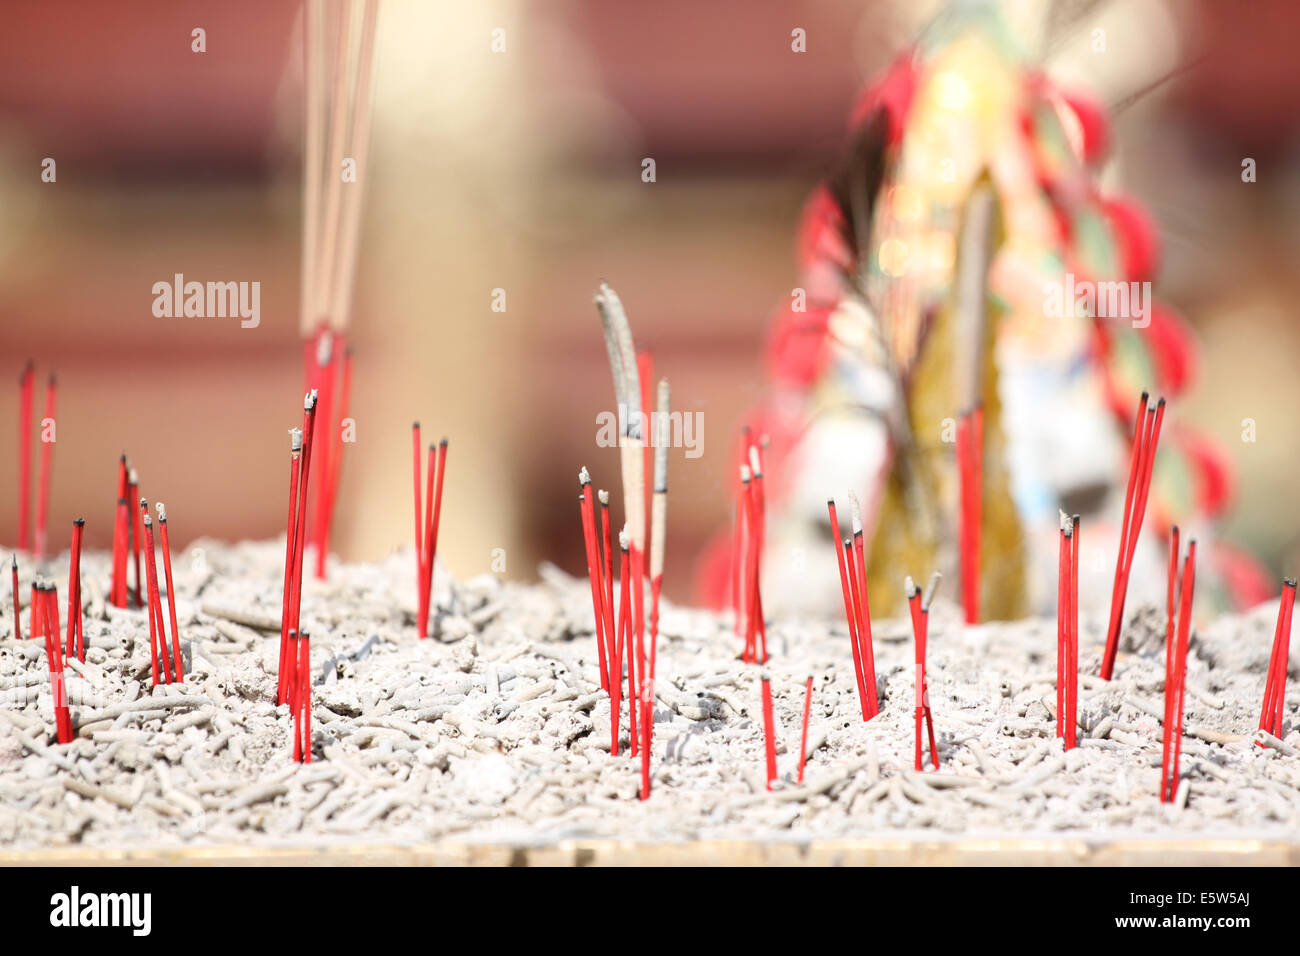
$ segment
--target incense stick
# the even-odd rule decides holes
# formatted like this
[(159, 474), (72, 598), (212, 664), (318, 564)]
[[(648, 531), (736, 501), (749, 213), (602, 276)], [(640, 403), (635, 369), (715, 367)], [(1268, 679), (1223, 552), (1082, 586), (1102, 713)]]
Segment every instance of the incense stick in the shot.
[(277, 680), (277, 705), (284, 703), (286, 696), (286, 682), (289, 671), (288, 658), (290, 645), (289, 636), (290, 627), (294, 556), (297, 536), (296, 530), (298, 485), (303, 433), (299, 428), (289, 429), (290, 441), (290, 472), (288, 506), (286, 525), (286, 546), (282, 596), (281, 639)]
[(170, 554), (167, 518), (164, 503), (158, 501), (155, 506), (157, 512), (164, 566), (172, 640), (173, 668), (177, 683), (184, 683), (182, 655), (180, 646)]
[(850, 538), (844, 538), (842, 551), (839, 542), (839, 524), (834, 499), (830, 498), (827, 502), (833, 542), (836, 554), (848, 630), (862, 716), (864, 722), (870, 719), (870, 713), (868, 705), (857, 632), (857, 615), (854, 609), (849, 577), (853, 558)]
[[(80, 571), (80, 559), (85, 519), (79, 517), (73, 523), (69, 570), (68, 601), (68, 622), (66, 642), (66, 654), (75, 656), (81, 662), (85, 662), (85, 651), (83, 631)], [(15, 598), (17, 595), (17, 584), (15, 576)]]
[(856, 493), (850, 490), (848, 494), (851, 508), (851, 525), (855, 563), (855, 567), (850, 576), (854, 597), (854, 606), (858, 619), (857, 633), (863, 673), (863, 680), (867, 694), (868, 713), (871, 718), (879, 713), (873, 641), (867, 590), (867, 573), (865, 557), (864, 532), (860, 506)]
[[(1274, 638), (1269, 659), (1259, 729), (1267, 732), (1280, 739), (1282, 735), (1282, 722), (1288, 669), (1292, 614), (1295, 601), (1297, 583), (1295, 578), (1283, 579)], [(1263, 742), (1256, 741), (1260, 746), (1264, 746)], [(15, 604), (17, 591), (15, 586)]]
[(579, 472), (580, 490), (579, 501), (587, 569), (592, 599), (594, 628), (597, 645), (601, 688), (608, 693), (611, 687), (609, 665), (606, 653), (600, 577), (600, 563), (596, 535), (590, 476), (585, 466)]
[(775, 745), (774, 718), (770, 682), (770, 675), (765, 672), (760, 676), (766, 770), (766, 788), (770, 791), (777, 772)]
[(22, 640), (22, 633), (20, 623), (20, 605), (18, 571), (16, 552), (12, 557), (11, 565), (12, 577), (13, 610), (14, 620), (14, 630), (13, 635), (15, 640)]

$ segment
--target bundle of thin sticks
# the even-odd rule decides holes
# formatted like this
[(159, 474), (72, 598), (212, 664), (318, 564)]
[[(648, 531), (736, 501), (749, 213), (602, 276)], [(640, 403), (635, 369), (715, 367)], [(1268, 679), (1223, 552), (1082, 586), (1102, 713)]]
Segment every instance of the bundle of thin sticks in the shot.
[(421, 490), (421, 443), (419, 422), (414, 422), (412, 431), (415, 537), (415, 546), (417, 558), (417, 631), (420, 638), (427, 638), (432, 606), (433, 571), (436, 559), (448, 441), (444, 437), (437, 446), (431, 444), (428, 448), (427, 477), (424, 483), (425, 499), (422, 507)]
[(1177, 794), (1183, 726), (1187, 655), (1189, 641), (1191, 609), (1195, 584), (1196, 541), (1190, 540), (1179, 582), (1177, 561), (1179, 541), (1175, 528), (1172, 540), (1167, 598), (1166, 665), (1160, 796), (1161, 802), (1173, 802)]
[(304, 398), (304, 415), (302, 429), (290, 429), (290, 480), (286, 551), (282, 606), (282, 625), (277, 684), (277, 705), (290, 702), (290, 692), (297, 686), (297, 649), (291, 637), (299, 632), (308, 493), (316, 422), (317, 392), (309, 391)]
[(59, 642), (59, 622), (57, 586), (37, 581), (32, 588), (31, 620), (32, 638), (38, 633), (45, 638), (47, 667), (50, 675), (53, 706), (56, 722), (56, 736), (59, 744), (71, 743), (74, 737), (68, 699), (65, 672), (65, 656)]
[(1139, 400), (1116, 566), (1107, 638), (1099, 675), (1108, 681), (1112, 676), (1121, 628), (1129, 578), (1137, 542), (1141, 531), (1150, 489), (1152, 470), (1165, 408), (1165, 399), (1152, 406), (1147, 392), (1143, 392)]
[(1295, 578), (1284, 579), (1266, 680), (1259, 729), (1279, 738), (1283, 736), (1282, 720), (1289, 656), (1293, 609), (1296, 595), (1297, 583)]
[[(169, 649), (166, 625), (162, 613), (161, 592), (157, 570), (153, 524), (145, 498), (139, 498), (139, 507), (144, 536), (147, 594), (147, 609), (149, 624), (151, 649), (152, 683), (184, 683), (182, 658), (176, 622), (174, 591), (171, 579), (169, 545), (166, 535), (165, 518), (165, 506), (159, 504), (159, 517), (163, 540), (164, 561), (172, 627), (172, 641)], [(160, 658), (162, 663), (161, 672), (159, 666)]]
[(926, 650), (928, 634), (928, 613), (941, 578), (940, 572), (934, 572), (923, 597), (922, 592), (909, 575), (905, 579), (905, 589), (913, 627), (915, 656), (915, 752), (914, 769), (920, 772), (923, 768), (922, 752), (923, 748), (922, 727), (923, 721), (928, 729), (929, 748), (934, 768), (938, 769), (939, 765), (932, 714), (930, 706), (926, 673)]
[[(648, 395), (642, 392), (641, 371), (652, 368), (648, 356), (639, 360), (623, 304), (612, 288), (602, 281), (595, 296), (609, 356), (621, 426), (619, 440), (626, 525), (619, 544), (627, 543), (622, 562), (618, 637), (613, 636), (612, 582), (593, 581), (593, 612), (601, 620), (596, 636), (604, 635), (607, 687), (612, 699), (621, 694), (622, 646), (632, 651), (628, 667), (630, 727), (633, 753), (641, 756), (641, 799), (648, 799), (650, 792), (650, 756), (653, 734), (653, 709), (659, 597), (662, 574), (666, 518), (666, 478), (670, 391), (666, 380), (661, 380), (658, 391), (657, 434), (652, 441), (657, 451), (654, 457), (652, 526), (649, 552), (646, 539), (647, 419), (642, 410)], [(608, 543), (604, 560), (593, 550), (588, 553), (589, 569), (609, 570)], [(645, 590), (647, 571), (652, 585), (649, 643), (646, 634)], [(584, 538), (594, 538), (594, 518), (583, 503)], [(617, 716), (613, 717), (613, 748), (617, 740)], [(595, 608), (598, 593), (606, 603)], [(582, 493), (589, 501), (589, 483)]]
[(1062, 512), (1060, 518), (1060, 534), (1058, 564), (1058, 622), (1056, 725), (1056, 736), (1064, 740), (1064, 748), (1068, 750), (1076, 746), (1077, 727), (1078, 651), (1078, 562), (1080, 523), (1080, 515), (1068, 516)]
[(351, 380), (351, 352), (344, 348), (344, 334), (352, 309), (366, 179), (370, 135), (371, 95), (378, 0), (306, 0), (304, 7), (305, 120), (303, 226), (300, 329), (305, 341), (306, 388), (319, 393), (321, 422), (330, 429), (319, 441), (320, 474), (308, 539), (316, 548), (316, 576), (323, 579), (343, 451), (343, 421), (347, 413)]
[(863, 720), (867, 721), (879, 713), (878, 699), (869, 603), (867, 598), (865, 552), (860, 507), (856, 494), (850, 491), (852, 537), (843, 538), (841, 551), (840, 529), (834, 499), (828, 499), (827, 503), (834, 547), (836, 551), (842, 591)]
[[(119, 608), (143, 606), (142, 596), (145, 592), (141, 570), (140, 558), (142, 538), (141, 525), (132, 518), (139, 518), (138, 512), (133, 516), (132, 501), (138, 500), (139, 479), (137, 471), (129, 465), (127, 457), (124, 452), (119, 460), (113, 544), (113, 560), (109, 602)], [(128, 580), (132, 557), (134, 570), (134, 588), (129, 587)]]

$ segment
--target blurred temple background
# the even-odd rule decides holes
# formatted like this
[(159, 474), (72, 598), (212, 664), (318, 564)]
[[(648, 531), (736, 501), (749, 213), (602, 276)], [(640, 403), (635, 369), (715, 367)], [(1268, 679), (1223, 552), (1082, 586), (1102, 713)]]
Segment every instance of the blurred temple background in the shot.
[[(356, 444), (347, 447), (333, 544), (344, 559), (374, 559), (411, 541), (409, 422), (451, 439), (440, 553), (461, 578), (489, 570), (493, 548), (506, 548), (509, 577), (530, 578), (544, 557), (580, 573), (584, 560), (575, 497), (578, 466), (589, 465), (599, 486), (618, 488), (617, 452), (596, 446), (596, 414), (614, 403), (592, 292), (602, 276), (621, 292), (638, 338), (673, 384), (675, 408), (704, 413), (703, 456), (671, 458), (667, 595), (688, 600), (697, 552), (728, 517), (728, 455), (736, 425), (763, 388), (762, 348), (769, 315), (794, 284), (793, 233), (801, 202), (837, 155), (856, 89), (907, 44), (941, 5), (931, 0), (661, 0), (653, 5), (586, 0), (382, 0), (370, 177), (354, 318)], [(0, 363), (12, 383), (29, 357), (61, 378), (50, 529), (59, 550), (71, 517), (85, 515), (90, 546), (110, 544), (117, 457), (125, 449), (141, 472), (144, 494), (166, 501), (177, 539), (270, 537), (284, 532), (287, 429), (300, 419), (302, 380), (298, 312), (301, 213), (302, 45), (296, 0), (50, 0), (7, 5), (0, 71)], [(1104, 178), (1147, 204), (1164, 234), (1164, 261), (1155, 292), (1190, 319), (1204, 347), (1199, 382), (1179, 411), (1232, 449), (1239, 471), (1238, 499), (1222, 532), (1280, 572), (1299, 567), (1300, 321), (1300, 58), (1300, 6), (1285, 0), (1087, 0), (1058, 4), (1031, 42), (1053, 75), (1115, 106), (1113, 157)], [(152, 285), (177, 273), (199, 281), (260, 281), (261, 326), (248, 330), (232, 319), (154, 318)], [(0, 416), (0, 541), (15, 541), (15, 413)], [(1088, 40), (1099, 25), (1108, 32), (1107, 52), (1094, 53)], [(44, 158), (57, 161), (57, 183), (40, 181)], [(791, 52), (792, 29), (806, 30), (807, 52)], [(1245, 157), (1257, 161), (1257, 183), (1241, 182)], [(206, 53), (191, 52), (193, 28), (206, 30)], [(645, 157), (656, 160), (656, 183), (641, 182)], [(493, 289), (506, 290), (506, 312), (491, 311)], [(505, 53), (490, 50), (493, 29), (505, 29)], [(1245, 418), (1256, 422), (1258, 441), (1241, 441)]]

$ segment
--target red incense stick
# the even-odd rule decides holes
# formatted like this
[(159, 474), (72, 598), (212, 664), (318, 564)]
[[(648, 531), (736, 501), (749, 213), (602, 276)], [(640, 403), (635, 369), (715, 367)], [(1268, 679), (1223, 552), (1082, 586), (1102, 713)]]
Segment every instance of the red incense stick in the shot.
[(811, 698), (813, 686), (813, 675), (809, 675), (806, 680), (804, 709), (797, 782), (801, 785), (804, 780), (805, 766), (807, 754), (807, 745), (811, 706)]
[(626, 530), (620, 532), (620, 585), (618, 649), (618, 656), (621, 668), (623, 660), (627, 659), (628, 701), (630, 737), (629, 757), (637, 757), (639, 746), (636, 666), (630, 633), (631, 627), (631, 590), (629, 553), (630, 544)]
[(80, 558), (85, 519), (79, 518), (74, 521), (73, 527), (69, 573), (68, 600), (68, 621), (66, 641), (66, 653), (70, 656), (75, 655), (79, 661), (85, 662), (85, 652), (83, 632), (80, 569)]
[(20, 392), (18, 426), (18, 465), (19, 469), (18, 484), (19, 495), (18, 508), (18, 548), (25, 552), (29, 550), (29, 539), (32, 423), (34, 388), (34, 364), (29, 359), (19, 379)]
[(286, 698), (286, 681), (289, 670), (288, 657), (290, 648), (289, 625), (291, 614), (291, 599), (296, 532), (297, 498), (302, 440), (301, 429), (290, 429), (290, 472), (288, 506), (286, 525), (286, 546), (282, 596), (282, 619), (279, 661), (277, 672), (277, 705), (285, 703)]
[(619, 693), (621, 694), (621, 658), (616, 658), (617, 642), (613, 593), (613, 561), (610, 517), (609, 512), (609, 492), (602, 489), (597, 495), (601, 511), (601, 530), (603, 541), (603, 561), (601, 577), (602, 597), (602, 612), (604, 616), (604, 632), (607, 646), (606, 655), (611, 681), (611, 687), (620, 687)]
[(1066, 516), (1061, 512), (1058, 536), (1057, 636), (1056, 711), (1056, 736), (1063, 739), (1066, 714), (1065, 696), (1067, 679), (1066, 672), (1066, 648), (1067, 634), (1066, 619), (1068, 599), (1067, 595), (1069, 572), (1069, 542), (1066, 536)]
[(983, 408), (979, 405), (958, 417), (957, 427), (957, 446), (960, 505), (960, 557), (963, 607), (966, 623), (973, 624), (979, 621), (980, 589), (979, 556), (982, 510)]
[(857, 615), (854, 610), (847, 569), (852, 563), (852, 554), (850, 538), (843, 538), (843, 551), (839, 544), (839, 524), (834, 499), (828, 499), (827, 503), (834, 545), (836, 553), (848, 629), (861, 709), (864, 722), (870, 719), (857, 633)]
[(767, 664), (769, 658), (766, 641), (766, 629), (761, 596), (761, 568), (765, 539), (765, 497), (762, 462), (758, 446), (751, 445), (750, 450), (754, 524), (752, 568), (752, 599), (754, 604), (752, 620), (758, 639), (755, 650), (761, 663)]
[[(53, 373), (48, 378), (45, 402), (45, 412), (42, 420), (41, 437), (41, 452), (38, 491), (35, 536), (35, 557), (38, 562), (44, 556), (47, 542), (47, 525), (50, 485), (52, 471), (53, 435), (47, 440), (45, 433), (46, 427), (55, 427), (57, 384), (57, 377)], [(46, 421), (52, 424), (47, 426)]]
[(600, 577), (600, 561), (595, 529), (594, 511), (589, 474), (584, 466), (580, 472), (580, 493), (579, 500), (585, 552), (592, 600), (601, 687), (608, 693), (610, 689), (610, 675), (606, 651)]
[[(306, 542), (307, 508), (309, 497), (309, 482), (316, 421), (317, 394), (314, 390), (307, 393), (304, 400), (303, 441), (295, 505), (297, 510), (294, 526), (294, 537), (293, 570), (290, 593), (290, 630), (300, 632), (300, 623), (304, 554)], [(285, 699), (292, 707), (296, 686), (296, 655), (290, 652), (287, 656), (288, 667), (284, 685)]]
[(1120, 540), (1107, 637), (1100, 673), (1103, 679), (1111, 679), (1121, 629), (1129, 575), (1145, 512), (1154, 460), (1165, 406), (1164, 398), (1153, 408), (1149, 403), (1147, 393), (1143, 393), (1138, 415)]
[(1190, 614), (1194, 592), (1196, 543), (1193, 538), (1189, 543), (1183, 567), (1175, 642), (1172, 655), (1167, 652), (1167, 661), (1172, 660), (1172, 668), (1167, 669), (1165, 684), (1167, 718), (1163, 728), (1162, 769), (1160, 796), (1162, 802), (1171, 802), (1176, 798), (1183, 726), (1186, 660), (1190, 627)]
[[(433, 610), (432, 595), (433, 576), (436, 559), (445, 474), (445, 467), (448, 448), (448, 439), (444, 437), (438, 443), (436, 461), (436, 487), (430, 483), (430, 499), (426, 506), (426, 523), (424, 540), (423, 581), (422, 585), (424, 594), (424, 620), (420, 632), (422, 638), (427, 636), (428, 621)], [(433, 456), (433, 449), (431, 445), (430, 469), (432, 482)]]
[(1078, 623), (1078, 580), (1081, 516), (1075, 513), (1071, 520), (1072, 530), (1071, 541), (1069, 596), (1067, 627), (1068, 668), (1067, 673), (1067, 716), (1065, 749), (1074, 748), (1077, 744), (1078, 653), (1079, 642)]
[(167, 518), (164, 503), (158, 502), (156, 508), (160, 533), (167, 593), (172, 639), (173, 667), (177, 682), (184, 683), (182, 655), (180, 645), (170, 553)]
[(1265, 685), (1264, 697), (1259, 728), (1278, 738), (1282, 738), (1282, 723), (1285, 695), (1285, 687), (1288, 670), (1292, 615), (1296, 593), (1297, 583), (1295, 578), (1284, 579)]
[(176, 679), (167, 645), (167, 633), (162, 614), (160, 591), (158, 584), (152, 517), (148, 514), (146, 501), (142, 498), (140, 502), (144, 535), (148, 609), (152, 644), (156, 640), (163, 666), (163, 672), (167, 683), (171, 683)]
[(739, 581), (740, 589), (738, 603), (738, 620), (743, 641), (742, 661), (746, 663), (752, 662), (752, 624), (753, 602), (751, 594), (752, 576), (750, 569), (753, 549), (750, 541), (754, 537), (753, 523), (753, 505), (750, 474), (748, 465), (740, 465), (741, 486), (740, 505), (742, 520), (741, 542), (744, 547)]
[(872, 632), (867, 592), (867, 578), (864, 542), (864, 534), (860, 507), (856, 494), (849, 491), (855, 561), (855, 566), (851, 573), (851, 579), (854, 596), (854, 607), (858, 617), (857, 630), (869, 715), (874, 718), (879, 712)]
[(905, 580), (905, 588), (914, 631), (915, 669), (915, 769), (919, 771), (923, 769), (922, 751), (923, 747), (922, 731), (924, 723), (928, 729), (929, 746), (934, 769), (939, 766), (925, 667), (929, 608), (941, 576), (936, 571), (924, 596), (909, 575)]
[(764, 672), (761, 676), (762, 712), (764, 724), (764, 737), (766, 761), (766, 785), (768, 790), (772, 790), (772, 783), (777, 775), (773, 708), (770, 684), (770, 676)]

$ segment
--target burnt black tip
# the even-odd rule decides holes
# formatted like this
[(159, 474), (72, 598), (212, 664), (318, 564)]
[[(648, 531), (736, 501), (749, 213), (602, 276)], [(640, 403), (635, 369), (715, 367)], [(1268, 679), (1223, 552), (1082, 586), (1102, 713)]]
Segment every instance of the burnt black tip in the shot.
[(80, 517), (74, 520), (74, 524), (80, 527), (84, 527), (85, 523), (86, 523), (84, 517)]
[(440, 440), (439, 445), (445, 448), (449, 443), (448, 438), (444, 437)]

